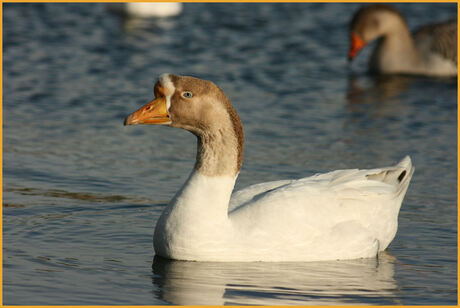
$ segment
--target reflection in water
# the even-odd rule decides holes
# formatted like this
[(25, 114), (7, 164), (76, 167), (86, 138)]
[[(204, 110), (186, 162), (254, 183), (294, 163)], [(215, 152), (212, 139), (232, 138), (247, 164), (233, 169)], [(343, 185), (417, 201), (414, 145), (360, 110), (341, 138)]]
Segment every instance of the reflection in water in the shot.
[(371, 103), (377, 100), (382, 101), (393, 99), (407, 90), (414, 81), (416, 77), (407, 75), (373, 75), (369, 78), (365, 80), (361, 80), (356, 74), (350, 74), (348, 79), (349, 83), (349, 87), (346, 98), (349, 103), (349, 108), (353, 108), (353, 104)]
[[(394, 123), (393, 119), (399, 114), (403, 113), (401, 109), (404, 109), (404, 93), (410, 89), (411, 84), (415, 81), (415, 77), (406, 75), (374, 75), (358, 76), (350, 74), (348, 80), (348, 89), (346, 95), (347, 102), (346, 107), (349, 114), (344, 124), (344, 132), (353, 127), (365, 130), (361, 133), (368, 134), (370, 129), (374, 129), (380, 124), (386, 126)], [(384, 121), (387, 123), (376, 123), (376, 121)]]
[(456, 85), (457, 78), (431, 78), (422, 76), (404, 75), (398, 75), (394, 74), (390, 75), (367, 75), (363, 76), (350, 73), (348, 77), (348, 88), (346, 96), (350, 108), (356, 104), (371, 103), (376, 102), (381, 103), (389, 101), (397, 100), (399, 96), (404, 95), (412, 86), (419, 90), (423, 88), (424, 83), (431, 87), (435, 84)]
[(394, 257), (387, 252), (383, 252), (376, 258), (340, 261), (292, 263), (262, 262), (236, 263), (202, 262), (176, 261), (155, 257), (153, 261), (153, 283), (158, 292), (156, 296), (174, 305), (192, 305), (255, 304), (259, 305), (302, 304), (352, 304), (359, 298), (359, 303), (377, 303), (398, 304), (394, 299), (397, 285), (394, 279)]
[[(447, 96), (450, 91), (456, 96), (456, 78), (430, 78), (422, 76), (400, 75), (356, 75), (352, 73), (348, 75), (348, 89), (346, 93), (346, 102), (347, 115), (344, 125), (344, 133), (354, 132), (367, 137), (372, 130), (380, 135), (373, 136), (373, 140), (385, 140), (389, 138), (402, 137), (401, 133), (406, 126), (406, 135), (414, 131), (413, 126), (425, 125), (427, 121), (419, 121), (424, 117), (423, 113), (429, 110), (428, 106), (434, 106), (436, 110), (441, 104), (445, 109), (456, 105), (446, 106), (438, 89), (445, 89), (445, 93), (441, 93)], [(417, 97), (412, 104), (407, 103), (409, 97)]]
[(131, 34), (144, 35), (150, 35), (157, 32), (169, 30), (174, 27), (175, 23), (175, 19), (149, 19), (141, 18), (130, 16), (120, 16), (120, 22), (123, 32)]

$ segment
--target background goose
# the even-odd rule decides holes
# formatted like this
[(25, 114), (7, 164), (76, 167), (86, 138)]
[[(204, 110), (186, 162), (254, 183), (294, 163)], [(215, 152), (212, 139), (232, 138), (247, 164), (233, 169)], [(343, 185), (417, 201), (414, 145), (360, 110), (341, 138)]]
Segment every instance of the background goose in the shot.
[(154, 247), (157, 254), (165, 258), (200, 261), (306, 261), (373, 257), (388, 246), (396, 234), (399, 209), (414, 170), (408, 156), (395, 166), (369, 170), (339, 170), (296, 180), (284, 180), (253, 185), (232, 194), (236, 179), (242, 164), (244, 138), (242, 125), (237, 113), (221, 89), (211, 82), (191, 77), (163, 74), (154, 87), (155, 99), (126, 118), (125, 125), (142, 124), (159, 124), (186, 129), (197, 136), (197, 153), (195, 166), (190, 176), (165, 209), (156, 226), (154, 236)]
[(112, 12), (127, 16), (134, 17), (142, 18), (155, 17), (166, 17), (175, 16), (180, 14), (182, 10), (182, 3), (174, 2), (128, 2), (126, 3), (111, 3), (107, 4), (107, 8)]
[(429, 25), (419, 28), (412, 35), (402, 15), (392, 6), (381, 4), (373, 4), (359, 9), (355, 14), (350, 24), (350, 32), (351, 38), (349, 54), (349, 60), (353, 59), (366, 44), (378, 38), (380, 38), (370, 58), (369, 67), (371, 71), (382, 73), (401, 73), (446, 76), (457, 76), (457, 18), (440, 23)]

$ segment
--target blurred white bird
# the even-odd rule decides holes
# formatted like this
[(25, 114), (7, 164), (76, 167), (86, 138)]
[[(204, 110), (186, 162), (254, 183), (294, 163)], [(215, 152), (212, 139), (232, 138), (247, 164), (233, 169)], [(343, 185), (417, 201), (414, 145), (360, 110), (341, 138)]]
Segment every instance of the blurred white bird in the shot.
[(129, 2), (127, 3), (111, 3), (107, 4), (108, 9), (113, 12), (124, 15), (128, 16), (141, 18), (158, 17), (168, 17), (175, 16), (180, 14), (182, 10), (182, 3), (176, 2)]

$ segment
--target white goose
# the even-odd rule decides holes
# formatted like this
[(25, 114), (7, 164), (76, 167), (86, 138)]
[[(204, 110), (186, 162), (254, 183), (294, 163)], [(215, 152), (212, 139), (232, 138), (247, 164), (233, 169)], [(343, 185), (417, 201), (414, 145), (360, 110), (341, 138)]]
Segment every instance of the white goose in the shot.
[(420, 28), (412, 34), (401, 14), (391, 6), (383, 4), (374, 4), (363, 7), (356, 12), (350, 24), (350, 33), (351, 39), (349, 53), (350, 62), (366, 44), (378, 38), (380, 38), (370, 58), (369, 67), (371, 71), (382, 73), (395, 73), (416, 74), (438, 76), (457, 76), (457, 20), (453, 19), (442, 23), (428, 25)]
[(129, 2), (125, 3), (108, 3), (107, 7), (110, 11), (127, 16), (132, 17), (142, 18), (157, 17), (168, 17), (175, 16), (180, 14), (182, 10), (182, 3), (176, 2)]
[(159, 124), (186, 129), (196, 135), (198, 140), (196, 163), (190, 176), (168, 205), (157, 222), (154, 235), (154, 247), (157, 255), (171, 259), (201, 261), (304, 261), (346, 259), (373, 257), (388, 246), (396, 234), (399, 209), (414, 170), (408, 156), (395, 166), (369, 170), (340, 170), (296, 180), (284, 180), (257, 184), (232, 193), (236, 179), (242, 165), (243, 147), (243, 131), (239, 116), (221, 89), (211, 82), (191, 77), (163, 74), (154, 87), (155, 99), (126, 118), (125, 125), (142, 124)]

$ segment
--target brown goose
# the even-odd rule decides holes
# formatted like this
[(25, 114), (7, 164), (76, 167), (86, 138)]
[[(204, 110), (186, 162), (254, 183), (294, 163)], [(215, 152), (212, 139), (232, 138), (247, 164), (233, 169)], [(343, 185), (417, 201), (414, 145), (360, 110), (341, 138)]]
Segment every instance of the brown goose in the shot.
[(351, 61), (365, 45), (375, 39), (379, 40), (370, 58), (369, 67), (371, 71), (382, 73), (392, 73), (415, 74), (438, 76), (457, 76), (457, 20), (455, 19), (422, 27), (413, 33), (411, 33), (403, 17), (394, 7), (383, 4), (373, 4), (361, 8), (355, 14), (350, 23), (350, 39), (349, 60)]
[(240, 118), (222, 90), (211, 82), (191, 77), (163, 74), (154, 87), (155, 99), (126, 118), (125, 125), (142, 124), (158, 124), (187, 129), (198, 138), (196, 162), (192, 173), (163, 212), (156, 225), (154, 236), (154, 246), (156, 254), (171, 259), (202, 261), (305, 261), (347, 259), (373, 257), (388, 246), (396, 234), (398, 213), (414, 169), (408, 156), (395, 166), (368, 170), (339, 170), (296, 180), (284, 180), (257, 184), (232, 193), (242, 163), (243, 145), (243, 132)]

